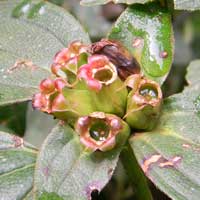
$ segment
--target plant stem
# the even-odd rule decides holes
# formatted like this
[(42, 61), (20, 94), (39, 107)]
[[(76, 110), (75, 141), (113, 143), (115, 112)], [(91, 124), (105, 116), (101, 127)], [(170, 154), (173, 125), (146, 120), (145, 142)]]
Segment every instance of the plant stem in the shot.
[(129, 143), (127, 143), (121, 153), (120, 158), (124, 167), (129, 178), (131, 183), (132, 183), (134, 188), (135, 194), (134, 193), (135, 200), (153, 200), (150, 190), (148, 186), (146, 178), (137, 161), (133, 151)]

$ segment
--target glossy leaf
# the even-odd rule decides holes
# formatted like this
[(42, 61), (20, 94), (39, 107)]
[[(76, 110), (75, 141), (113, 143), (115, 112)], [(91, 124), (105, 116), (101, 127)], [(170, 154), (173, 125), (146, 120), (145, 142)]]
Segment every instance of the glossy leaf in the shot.
[(170, 197), (175, 200), (186, 200), (190, 199), (194, 200), (198, 200), (200, 195), (200, 176), (199, 172), (200, 164), (200, 137), (199, 133), (200, 127), (200, 78), (199, 80), (200, 72), (200, 59), (190, 64), (187, 77), (190, 84), (183, 92), (183, 93), (175, 95), (166, 99), (164, 105), (162, 116), (156, 129), (150, 132), (142, 133), (137, 134), (130, 139), (130, 143), (142, 168), (145, 173), (152, 181), (159, 188)]
[(23, 139), (13, 135), (7, 134), (9, 133), (0, 132), (0, 164), (1, 162), (0, 169), (0, 199), (5, 200), (15, 200), (13, 199), (22, 200), (29, 200), (33, 199), (33, 194), (32, 190), (33, 186), (33, 177), (37, 151), (34, 147), (30, 145), (23, 141)]
[[(16, 0), (9, 0), (5, 1), (0, 1), (0, 64), (0, 105), (24, 101), (31, 99), (33, 94), (38, 91), (38, 85), (41, 80), (50, 75), (50, 65), (55, 54), (57, 52), (61, 49), (66, 46), (72, 41), (77, 40), (81, 40), (88, 44), (89, 42), (88, 35), (84, 32), (79, 23), (69, 14), (61, 8), (46, 2), (44, 5), (38, 8), (37, 6), (40, 1), (36, 0), (22, 8), (20, 7), (17, 9), (22, 9), (23, 13), (17, 18), (12, 17), (12, 11), (14, 12), (17, 6), (22, 1)], [(33, 18), (29, 20), (28, 16)]]
[[(113, 173), (118, 161), (120, 150), (121, 152), (121, 146), (118, 146), (114, 149), (105, 153), (101, 152), (97, 152), (93, 153), (89, 152), (80, 144), (78, 135), (70, 127), (61, 125), (54, 128), (52, 132), (47, 138), (42, 147), (38, 158), (36, 171), (35, 178), (35, 182), (36, 192), (39, 199), (45, 193), (54, 193), (65, 200), (84, 200), (91, 199), (91, 194), (93, 190), (101, 191), (110, 179)], [(121, 136), (124, 143), (129, 134), (128, 131)]]
[(170, 14), (165, 10), (156, 4), (152, 3), (147, 5), (134, 5), (128, 8), (119, 18), (108, 35), (109, 39), (115, 40), (121, 42), (131, 53), (137, 60), (140, 65), (143, 72), (146, 76), (154, 80), (155, 80), (161, 84), (165, 79), (170, 69), (172, 63), (174, 46), (173, 34)]
[(190, 11), (196, 10), (200, 10), (200, 1), (198, 0), (183, 0), (185, 1), (181, 0), (174, 0), (174, 5), (175, 9), (182, 10), (192, 10)]
[(105, 4), (110, 2), (117, 3), (121, 3), (130, 4), (139, 3), (143, 4), (154, 0), (82, 0), (81, 3), (81, 5), (91, 6), (96, 5), (100, 5)]

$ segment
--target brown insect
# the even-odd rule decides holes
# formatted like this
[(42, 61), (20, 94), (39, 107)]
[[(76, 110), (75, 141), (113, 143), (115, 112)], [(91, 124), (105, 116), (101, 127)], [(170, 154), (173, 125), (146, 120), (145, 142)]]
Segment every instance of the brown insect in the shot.
[(117, 68), (118, 74), (121, 79), (124, 80), (129, 76), (140, 72), (140, 67), (136, 59), (130, 55), (130, 54), (122, 45), (117, 42), (111, 41), (106, 39), (102, 39), (101, 41), (94, 43), (91, 46), (91, 53), (94, 54), (101, 54), (106, 55), (109, 59)]

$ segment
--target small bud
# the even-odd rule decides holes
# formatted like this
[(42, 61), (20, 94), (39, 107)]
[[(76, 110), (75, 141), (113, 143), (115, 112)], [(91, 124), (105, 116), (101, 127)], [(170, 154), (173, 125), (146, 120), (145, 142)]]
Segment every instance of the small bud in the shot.
[(57, 112), (62, 112), (67, 110), (68, 108), (67, 100), (65, 98), (62, 93), (58, 93), (54, 99), (52, 103), (51, 111), (52, 113)]
[(49, 113), (49, 101), (45, 94), (39, 93), (38, 93), (33, 96), (32, 105), (34, 109), (37, 109), (42, 111), (45, 112)]
[(62, 90), (66, 85), (67, 87), (67, 83), (64, 79), (60, 78), (56, 78), (54, 81), (55, 87), (57, 91), (62, 92)]
[(156, 124), (158, 120), (162, 103), (162, 92), (160, 87), (157, 83), (153, 81), (143, 77), (140, 75), (132, 75), (127, 79), (126, 83), (128, 87), (132, 88), (128, 96), (127, 104), (127, 108), (126, 115), (123, 117), (127, 120), (126, 121), (132, 128), (136, 129), (145, 130), (149, 130), (153, 129)]
[(47, 78), (49, 79), (43, 79), (45, 80), (41, 81), (40, 86), (40, 91), (45, 94), (49, 94), (53, 92), (54, 92), (55, 88), (54, 80)]
[(124, 131), (129, 132), (129, 129), (126, 123), (118, 117), (114, 115), (108, 114), (106, 114), (102, 112), (94, 112), (88, 116), (84, 116), (79, 118), (76, 124), (75, 128), (76, 132), (80, 135), (80, 140), (82, 144), (92, 151), (100, 150), (101, 151), (107, 151), (112, 149), (117, 145), (115, 144), (120, 143), (118, 135), (122, 135)]
[(82, 53), (87, 52), (87, 47), (83, 45), (80, 41), (75, 41), (71, 43), (68, 48), (65, 48), (58, 52), (55, 56), (53, 62), (57, 64), (61, 64), (62, 65), (68, 63), (70, 59), (75, 58)]
[(68, 85), (68, 87), (74, 87), (74, 86), (77, 82), (77, 71), (80, 64), (85, 64), (87, 61), (87, 48), (80, 42), (76, 41), (72, 43), (71, 43), (68, 48), (66, 48), (57, 53), (55, 57), (54, 56), (54, 61), (51, 67), (51, 69), (52, 73), (56, 75), (58, 77), (65, 79)]

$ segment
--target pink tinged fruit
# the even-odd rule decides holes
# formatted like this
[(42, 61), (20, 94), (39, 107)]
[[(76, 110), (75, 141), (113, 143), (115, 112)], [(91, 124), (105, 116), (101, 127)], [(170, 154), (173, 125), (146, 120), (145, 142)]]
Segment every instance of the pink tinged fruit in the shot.
[(97, 151), (95, 150), (106, 151), (111, 150), (116, 144), (116, 137), (121, 131), (123, 127), (122, 122), (122, 120), (118, 117), (114, 115), (106, 114), (102, 112), (94, 112), (88, 116), (84, 116), (79, 118), (75, 127), (77, 132), (80, 136), (80, 142), (91, 151)]
[(97, 92), (100, 91), (103, 86), (104, 85), (108, 85), (114, 82), (117, 78), (117, 71), (116, 67), (112, 64), (106, 56), (100, 55), (94, 55), (88, 58), (88, 64), (86, 64), (80, 67), (78, 71), (78, 78), (80, 79), (84, 79), (89, 88)]

